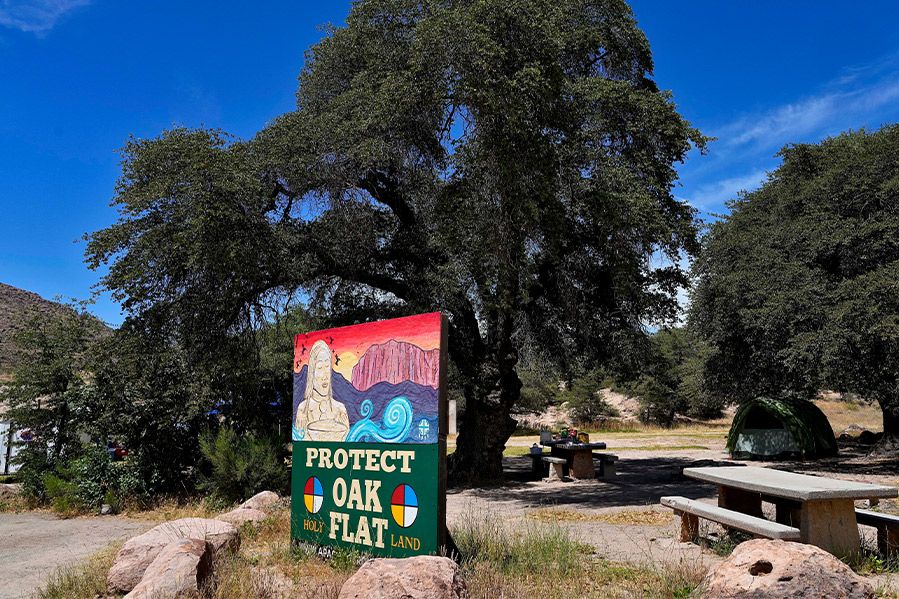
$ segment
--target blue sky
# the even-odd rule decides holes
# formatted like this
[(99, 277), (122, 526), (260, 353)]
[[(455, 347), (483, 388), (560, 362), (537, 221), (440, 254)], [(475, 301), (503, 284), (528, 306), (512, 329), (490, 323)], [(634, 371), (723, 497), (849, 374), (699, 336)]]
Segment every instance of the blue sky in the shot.
[[(247, 138), (275, 116), (293, 108), (296, 81), (306, 49), (322, 36), (322, 23), (340, 24), (348, 11), (349, 1), (289, 2), (182, 1), (118, 2), (111, 0), (0, 0), (0, 281), (44, 295), (86, 298), (100, 276), (84, 267), (82, 234), (111, 224), (117, 215), (109, 206), (118, 172), (118, 150), (129, 134), (147, 138), (174, 124), (218, 127)], [(659, 86), (672, 90), (680, 111), (705, 133), (717, 137), (706, 157), (694, 153), (680, 169), (682, 184), (675, 192), (708, 215), (725, 212), (724, 202), (742, 189), (754, 189), (777, 164), (774, 154), (785, 143), (815, 141), (849, 128), (874, 127), (899, 120), (899, 32), (896, 6), (891, 2), (837, 3), (804, 1), (756, 2), (633, 0), (634, 11), (652, 46)], [(102, 296), (92, 310), (113, 325), (122, 321), (117, 305)]]

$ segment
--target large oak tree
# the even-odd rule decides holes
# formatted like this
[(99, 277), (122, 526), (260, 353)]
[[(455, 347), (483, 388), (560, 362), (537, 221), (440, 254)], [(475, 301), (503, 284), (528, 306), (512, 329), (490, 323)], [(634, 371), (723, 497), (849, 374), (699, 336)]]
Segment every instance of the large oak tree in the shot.
[(761, 395), (789, 395), (811, 398), (822, 388), (853, 392), (878, 402), (883, 412), (883, 427), (887, 437), (899, 437), (899, 125), (872, 132), (849, 132), (816, 144), (791, 145), (782, 150), (783, 163), (760, 189), (732, 202), (730, 215), (713, 225), (696, 266), (698, 281), (692, 305), (693, 322), (714, 347), (707, 361), (705, 381), (730, 400), (741, 401)]
[(88, 262), (111, 265), (103, 283), (122, 299), (133, 319), (152, 313), (177, 329), (190, 354), (202, 359), (219, 340), (258, 323), (269, 302), (294, 292), (328, 322), (338, 324), (437, 309), (449, 315), (449, 354), (465, 399), (464, 421), (449, 473), (493, 478), (501, 473), (501, 450), (515, 426), (510, 414), (519, 399), (518, 361), (524, 346), (562, 367), (604, 365), (622, 357), (647, 324), (674, 316), (677, 290), (687, 282), (679, 258), (697, 248), (693, 209), (674, 198), (675, 163), (706, 140), (678, 114), (669, 94), (654, 85), (650, 48), (625, 2), (578, 0), (363, 0), (354, 4), (344, 27), (334, 28), (309, 51), (300, 78), (296, 110), (278, 118), (248, 142), (236, 142), (215, 131), (176, 129), (151, 140), (132, 140), (124, 150), (124, 170), (116, 199), (122, 213), (118, 223), (89, 237)]

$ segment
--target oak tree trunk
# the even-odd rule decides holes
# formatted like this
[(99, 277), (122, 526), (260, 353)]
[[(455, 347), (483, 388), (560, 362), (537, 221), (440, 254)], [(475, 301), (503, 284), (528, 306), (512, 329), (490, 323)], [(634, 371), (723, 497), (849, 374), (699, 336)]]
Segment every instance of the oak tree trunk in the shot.
[(503, 477), (502, 460), (506, 442), (515, 430), (517, 424), (510, 414), (520, 397), (521, 383), (516, 373), (517, 353), (513, 350), (504, 352), (505, 358), (480, 370), (492, 372), (481, 382), (466, 389), (466, 404), (456, 450), (448, 459), (448, 475), (450, 482), (455, 484), (480, 481), (497, 481)]

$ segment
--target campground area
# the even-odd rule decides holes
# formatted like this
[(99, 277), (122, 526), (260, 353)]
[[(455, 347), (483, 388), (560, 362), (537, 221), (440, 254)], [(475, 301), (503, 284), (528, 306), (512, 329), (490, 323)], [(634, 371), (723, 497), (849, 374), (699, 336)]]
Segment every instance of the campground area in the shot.
[[(490, 555), (470, 562), (468, 577), (472, 597), (532, 597), (561, 588), (583, 597), (686, 597), (710, 568), (722, 562), (740, 539), (732, 539), (718, 526), (703, 522), (700, 545), (678, 540), (678, 519), (658, 502), (662, 496), (679, 495), (715, 505), (716, 486), (684, 477), (682, 471), (685, 467), (739, 465), (763, 466), (860, 482), (899, 486), (899, 472), (893, 460), (868, 455), (868, 448), (842, 441), (838, 458), (770, 463), (731, 460), (724, 447), (729, 423), (724, 419), (709, 423), (680, 425), (668, 430), (633, 424), (614, 431), (591, 431), (591, 438), (601, 439), (618, 458), (617, 476), (592, 480), (534, 481), (527, 451), (538, 439), (532, 434), (511, 437), (504, 460), (505, 480), (496, 484), (451, 488), (447, 495), (447, 525), (462, 549), (467, 543), (489, 552), (488, 538), (505, 546), (505, 567)], [(151, 512), (130, 512), (115, 516), (83, 516), (61, 521), (48, 512), (0, 513), (0, 536), (22, 538), (24, 542), (3, 548), (7, 571), (0, 570), (0, 578), (6, 581), (0, 597), (27, 597), (35, 585), (41, 585), (40, 597), (63, 597), (77, 589), (81, 596), (90, 596), (91, 578), (102, 589), (113, 554), (125, 539), (162, 521), (188, 516), (213, 517), (210, 505), (165, 505)], [(302, 587), (335, 594), (356, 566), (338, 558), (327, 564), (314, 557), (298, 560), (288, 554), (289, 510), (283, 509), (243, 542), (239, 555), (222, 572), (216, 596), (239, 596), (243, 591), (260, 596), (283, 596), (260, 591), (261, 586), (278, 586), (273, 582), (260, 582), (260, 578), (315, 581)], [(862, 526), (864, 552), (851, 566), (869, 581), (881, 597), (899, 597), (899, 576), (891, 565), (873, 558), (877, 532)], [(876, 432), (877, 408), (837, 401), (817, 402), (838, 431), (853, 424)], [(899, 515), (899, 503), (893, 499), (880, 501), (877, 510)], [(80, 553), (64, 551), (67, 546), (82, 548)], [(87, 530), (91, 543), (83, 542)]]

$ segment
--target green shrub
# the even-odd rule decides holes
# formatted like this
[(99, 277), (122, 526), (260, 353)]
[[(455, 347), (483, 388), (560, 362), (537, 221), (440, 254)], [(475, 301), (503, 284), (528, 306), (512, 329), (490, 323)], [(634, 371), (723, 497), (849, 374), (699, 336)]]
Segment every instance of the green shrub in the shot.
[(669, 387), (657, 378), (653, 376), (643, 375), (632, 388), (632, 393), (638, 397), (641, 404), (641, 408), (639, 416), (641, 421), (648, 424), (655, 424), (667, 427), (672, 425), (677, 412), (683, 412), (685, 407), (683, 400)]
[(113, 461), (104, 448), (97, 446), (86, 449), (85, 454), (71, 463), (72, 481), (77, 487), (79, 500), (86, 508), (97, 509), (104, 503), (109, 504), (116, 512), (125, 501), (145, 504), (149, 496), (143, 478), (138, 470), (138, 463), (129, 457), (122, 461)]
[(573, 379), (564, 391), (559, 392), (558, 396), (561, 401), (568, 402), (573, 420), (579, 423), (592, 423), (607, 417), (619, 417), (618, 411), (603, 399), (599, 392), (608, 382), (602, 372), (598, 370), (593, 370)]
[(20, 465), (19, 475), (22, 483), (22, 495), (31, 503), (43, 503), (48, 499), (44, 482), (44, 477), (55, 470), (50, 460), (45, 446), (38, 443), (29, 443), (22, 448), (18, 455), (14, 458), (14, 462)]
[(63, 463), (53, 464), (42, 446), (35, 444), (26, 447), (20, 455), (22, 467), (20, 472), (23, 483), (23, 494), (30, 502), (38, 504), (49, 504), (55, 512), (65, 515), (72, 515), (80, 512), (99, 509), (103, 503), (110, 504), (116, 512), (126, 502), (145, 504), (149, 497), (136, 463), (129, 458), (123, 461), (113, 462), (103, 447), (93, 446), (84, 448), (80, 456)]
[(46, 495), (51, 504), (53, 511), (65, 516), (73, 515), (83, 511), (85, 506), (80, 496), (78, 486), (71, 480), (72, 474), (70, 469), (60, 466), (55, 472), (46, 474), (43, 479), (43, 484), (46, 491)]
[(284, 461), (284, 451), (278, 439), (250, 434), (239, 434), (229, 427), (221, 427), (217, 433), (208, 432), (200, 438), (200, 448), (206, 463), (206, 471), (200, 476), (200, 488), (210, 493), (216, 498), (229, 502), (241, 501), (263, 490), (273, 490), (280, 493), (285, 493), (288, 485), (289, 473)]

